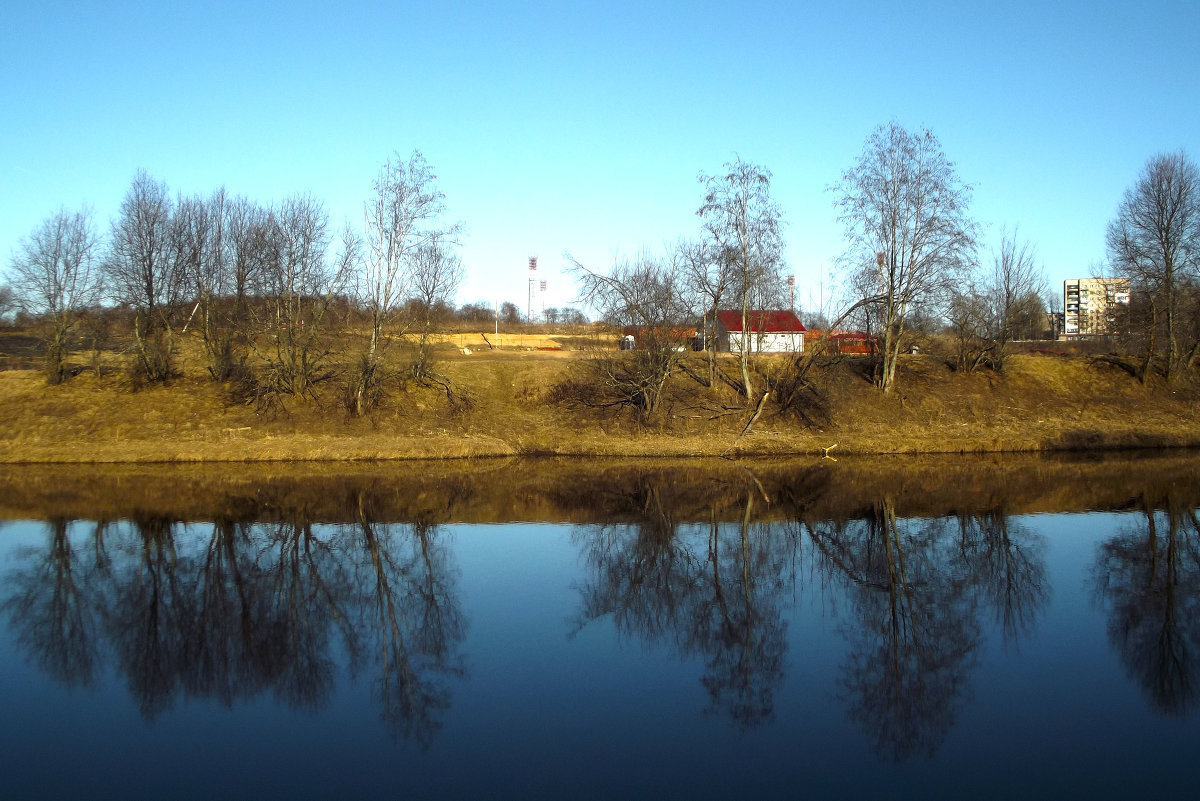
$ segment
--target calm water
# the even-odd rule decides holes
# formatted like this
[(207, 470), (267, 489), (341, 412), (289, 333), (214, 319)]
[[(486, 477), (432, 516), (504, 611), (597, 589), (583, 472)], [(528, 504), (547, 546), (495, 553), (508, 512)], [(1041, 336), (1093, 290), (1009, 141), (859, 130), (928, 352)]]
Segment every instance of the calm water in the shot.
[(0, 479), (0, 651), (0, 798), (336, 798), (374, 796), (419, 798), (1040, 797), (1191, 797), (1200, 733), (1200, 536), (1195, 458), (1088, 463), (1017, 461), (739, 466), (700, 471), (688, 464), (629, 469), (508, 464), (459, 476), (392, 466), (348, 475), (231, 476), (191, 472), (21, 471)]

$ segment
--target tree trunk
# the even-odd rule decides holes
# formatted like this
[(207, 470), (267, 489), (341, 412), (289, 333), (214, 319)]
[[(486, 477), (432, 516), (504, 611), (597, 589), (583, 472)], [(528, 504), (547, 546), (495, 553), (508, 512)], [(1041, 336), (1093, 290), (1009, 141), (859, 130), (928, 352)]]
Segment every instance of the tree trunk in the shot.
[(741, 317), (742, 323), (742, 328), (740, 346), (740, 363), (744, 392), (748, 404), (753, 396), (753, 388), (748, 368), (748, 357), (747, 350), (749, 338), (748, 323), (748, 290), (743, 293), (742, 313)]
[(1140, 382), (1145, 385), (1152, 367), (1155, 353), (1155, 347), (1156, 331), (1158, 320), (1158, 315), (1157, 302), (1151, 298), (1151, 320), (1148, 329), (1148, 339), (1146, 355), (1141, 368), (1140, 375)]
[(1166, 375), (1168, 383), (1172, 382), (1176, 374), (1179, 360), (1175, 328), (1175, 294), (1173, 266), (1168, 256), (1164, 290), (1166, 307), (1167, 337), (1167, 352)]
[(708, 359), (709, 369), (710, 386), (715, 385), (717, 377), (716, 355), (717, 321), (718, 305), (715, 301), (710, 310), (709, 318), (705, 320), (705, 329), (703, 333), (706, 338), (704, 343)]

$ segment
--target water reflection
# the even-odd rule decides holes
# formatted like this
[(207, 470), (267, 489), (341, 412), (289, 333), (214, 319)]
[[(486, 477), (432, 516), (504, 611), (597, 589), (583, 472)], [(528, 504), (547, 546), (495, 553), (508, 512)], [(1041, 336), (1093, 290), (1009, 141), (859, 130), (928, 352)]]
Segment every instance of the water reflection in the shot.
[(1181, 717), (1197, 705), (1200, 673), (1200, 527), (1195, 508), (1176, 493), (1169, 493), (1159, 505), (1141, 498), (1141, 524), (1132, 525), (1100, 546), (1094, 579), (1098, 596), (1108, 611), (1108, 636), (1130, 678), (1141, 686), (1151, 702), (1160, 712)]
[(982, 639), (980, 614), (991, 607), (1007, 645), (1028, 633), (1048, 598), (1041, 538), (1011, 523), (1002, 508), (982, 514), (933, 519), (898, 519), (893, 498), (886, 496), (862, 519), (808, 525), (820, 571), (833, 581), (841, 583), (851, 599), (854, 617), (842, 628), (851, 648), (840, 679), (849, 714), (868, 734), (878, 754), (900, 761), (918, 753), (932, 757), (954, 724), (958, 710), (968, 695)]
[(968, 572), (971, 582), (979, 587), (987, 606), (993, 609), (1005, 646), (1018, 646), (1021, 638), (1030, 636), (1037, 618), (1049, 601), (1049, 589), (1046, 584), (1045, 538), (1025, 526), (1014, 523), (1004, 510), (1000, 509), (977, 515), (957, 515), (960, 557)]
[(741, 729), (772, 719), (775, 692), (783, 677), (786, 627), (782, 614), (782, 597), (793, 585), (791, 570), (795, 544), (786, 527), (753, 522), (756, 490), (747, 490), (740, 524), (733, 526), (720, 523), (714, 503), (707, 525), (677, 523), (664, 499), (664, 486), (649, 477), (628, 495), (626, 507), (636, 513), (636, 522), (578, 527), (574, 535), (575, 544), (583, 550), (589, 573), (581, 589), (581, 608), (576, 620), (577, 629), (603, 617), (610, 617), (619, 634), (671, 646), (682, 656), (702, 658), (705, 668), (702, 683), (710, 699), (710, 709), (726, 715)]
[(426, 520), (415, 521), (406, 527), (406, 536), (396, 537), (396, 527), (373, 524), (365, 497), (358, 497), (357, 553), (363, 556), (355, 582), (361, 595), (357, 607), (363, 615), (355, 631), (363, 633), (358, 641), (368, 648), (377, 670), (376, 693), (382, 719), (394, 733), (409, 737), (427, 745), (441, 724), (441, 717), (450, 704), (450, 694), (444, 678), (466, 674), (457, 650), (466, 633), (466, 623), (455, 588), (456, 573), (451, 567), (453, 558), (436, 525)]
[(319, 708), (328, 702), (342, 658), (350, 672), (373, 671), (375, 699), (383, 721), (393, 734), (428, 745), (451, 701), (446, 679), (464, 674), (459, 649), (467, 630), (456, 593), (457, 569), (438, 526), (430, 522), (384, 524), (374, 521), (368, 502), (362, 502), (354, 524), (317, 525), (298, 508), (290, 519), (268, 525), (221, 519), (210, 524), (188, 524), (153, 515), (137, 516), (120, 524), (97, 524), (85, 531), (60, 519), (48, 522), (46, 548), (21, 552), (8, 578), (4, 607), (24, 649), (43, 670), (67, 686), (90, 686), (106, 656), (124, 679), (143, 716), (152, 720), (171, 708), (179, 697), (213, 698), (228, 706), (268, 691), (291, 708)]
[(44, 552), (31, 550), (21, 554), (24, 563), (9, 574), (5, 583), (11, 593), (4, 600), (3, 607), (10, 617), (20, 645), (31, 654), (38, 667), (58, 681), (68, 685), (90, 687), (94, 682), (99, 662), (97, 625), (89, 591), (89, 573), (93, 573), (97, 563), (94, 559), (90, 571), (77, 556), (68, 534), (69, 521), (55, 518), (47, 522), (47, 544)]
[(607, 617), (621, 635), (671, 647), (682, 657), (704, 660), (703, 684), (713, 708), (744, 729), (772, 720), (775, 695), (784, 677), (787, 645), (784, 608), (802, 575), (820, 579), (814, 591), (830, 600), (847, 598), (850, 612), (839, 628), (849, 648), (839, 681), (848, 716), (865, 730), (878, 753), (899, 761), (915, 754), (933, 755), (944, 739), (967, 695), (982, 638), (981, 615), (989, 610), (1006, 646), (1015, 646), (1030, 633), (1047, 602), (1043, 538), (1010, 520), (1004, 509), (929, 519), (901, 519), (889, 495), (858, 517), (825, 520), (805, 512), (826, 488), (784, 494), (790, 511), (783, 519), (759, 520), (771, 503), (760, 482), (748, 482), (742, 493), (740, 523), (722, 523), (718, 514), (728, 513), (727, 494), (713, 494), (708, 523), (680, 522), (669, 502), (672, 477), (646, 475), (616, 503), (609, 492), (605, 506), (623, 522), (578, 526), (572, 536), (584, 555), (588, 575), (581, 585), (576, 630)]
[[(777, 724), (777, 700), (786, 693), (788, 673), (818, 655), (803, 652), (807, 633), (795, 625), (799, 595), (828, 611), (843, 655), (829, 684), (843, 713), (882, 758), (895, 761), (937, 754), (972, 697), (988, 639), (1014, 653), (1034, 636), (1051, 601), (1046, 538), (1025, 514), (1055, 507), (1073, 486), (1042, 465), (1019, 471), (1002, 464), (983, 464), (980, 478), (919, 465), (906, 472), (836, 464), (690, 471), (655, 466), (587, 474), (567, 471), (498, 482), (494, 469), (479, 475), (400, 479), (299, 477), (262, 483), (205, 481), (206, 505), (181, 492), (156, 505), (141, 497), (121, 507), (118, 490), (100, 494), (91, 522), (45, 512), (45, 544), (20, 551), (7, 566), (0, 601), (20, 647), (39, 669), (67, 687), (94, 687), (109, 669), (119, 675), (144, 717), (153, 721), (185, 698), (213, 699), (228, 707), (266, 695), (292, 708), (318, 709), (329, 705), (342, 675), (366, 676), (382, 726), (396, 738), (429, 746), (443, 725), (464, 667), (468, 626), (459, 587), (458, 553), (445, 524), (457, 520), (547, 519), (567, 523), (584, 572), (563, 582), (575, 588), (570, 633), (607, 619), (619, 636), (668, 650), (702, 669), (695, 703), (740, 732)], [(1160, 712), (1183, 716), (1196, 707), (1200, 640), (1200, 490), (1157, 478), (1119, 484), (1095, 465), (1068, 465), (1069, 474), (1086, 476), (1087, 502), (1138, 510), (1139, 520), (1099, 546), (1091, 587), (1108, 615), (1108, 639), (1128, 674)]]

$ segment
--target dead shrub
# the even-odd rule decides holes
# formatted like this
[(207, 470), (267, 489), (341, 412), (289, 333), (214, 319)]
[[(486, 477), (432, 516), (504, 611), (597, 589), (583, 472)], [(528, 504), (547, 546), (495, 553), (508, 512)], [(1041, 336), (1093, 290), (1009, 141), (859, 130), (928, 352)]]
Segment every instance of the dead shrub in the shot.
[(381, 365), (364, 354), (360, 356), (358, 363), (347, 372), (342, 401), (345, 409), (352, 416), (361, 417), (369, 414), (380, 407), (386, 399), (386, 393), (384, 389), (385, 371)]

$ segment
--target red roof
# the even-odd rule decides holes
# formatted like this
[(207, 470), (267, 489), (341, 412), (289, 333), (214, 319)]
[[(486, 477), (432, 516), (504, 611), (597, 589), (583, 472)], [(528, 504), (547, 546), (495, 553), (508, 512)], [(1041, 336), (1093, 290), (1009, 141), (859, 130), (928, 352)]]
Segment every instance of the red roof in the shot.
[[(806, 330), (795, 313), (788, 310), (755, 310), (747, 312), (747, 324), (751, 333), (802, 332)], [(726, 330), (732, 332), (742, 332), (742, 315), (740, 310), (717, 311), (717, 319)]]

